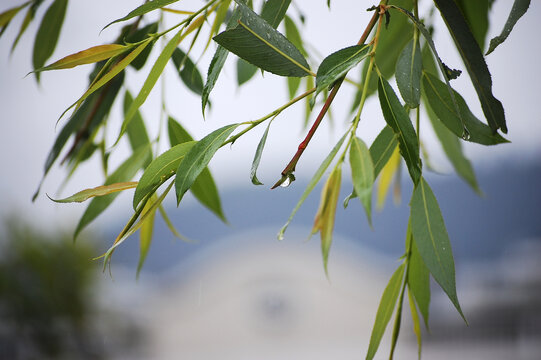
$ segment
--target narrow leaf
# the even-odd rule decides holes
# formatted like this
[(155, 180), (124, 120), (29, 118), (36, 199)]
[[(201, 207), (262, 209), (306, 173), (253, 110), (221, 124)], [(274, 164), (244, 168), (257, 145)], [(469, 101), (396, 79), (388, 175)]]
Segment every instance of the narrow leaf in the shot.
[(530, 0), (514, 0), (513, 6), (506, 22), (502, 30), (501, 34), (491, 39), (487, 53), (484, 55), (487, 55), (494, 51), (496, 47), (505, 41), (511, 32), (513, 28), (519, 19), (526, 13), (528, 9), (530, 4)]
[(309, 55), (308, 54), (303, 45), (303, 41), (300, 33), (297, 27), (294, 22), (290, 17), (286, 15), (284, 21), (286, 38), (305, 56)]
[(454, 261), (451, 246), (440, 209), (434, 194), (425, 180), (422, 178), (414, 189), (410, 205), (411, 209), (410, 217), (411, 221), (411, 228), (414, 241), (425, 264), (434, 278), (440, 285), (465, 321), (465, 318), (459, 304), (456, 292), (455, 274)]
[(0, 36), (1, 36), (13, 18), (18, 14), (20, 10), (27, 6), (32, 2), (28, 1), (16, 7), (12, 8), (11, 8), (1, 13), (0, 14)]
[(460, 8), (467, 22), (474, 37), (479, 45), (480, 49), (484, 49), (485, 39), (489, 24), (488, 15), (490, 8), (489, 0), (478, 0), (474, 1), (466, 0), (457, 0), (457, 4)]
[(252, 164), (250, 177), (251, 179), (252, 184), (257, 185), (264, 185), (258, 179), (256, 175), (257, 169), (258, 169), (263, 150), (264, 149), (268, 133), (272, 122), (269, 122), (269, 123), (257, 147)]
[(414, 184), (418, 182), (421, 175), (421, 164), (419, 156), (419, 143), (415, 131), (407, 113), (404, 109), (390, 85), (384, 78), (380, 77), (378, 85), (379, 89), (378, 93), (383, 114), (386, 122), (393, 130), (397, 137), (401, 154), (405, 161)]
[[(210, 210), (222, 220), (222, 221), (227, 222), (222, 207), (220, 198), (216, 184), (208, 167), (206, 167), (199, 175), (192, 185), (190, 189), (191, 192), (198, 201)], [(169, 116), (168, 125), (169, 136), (171, 147), (181, 143), (190, 142), (194, 140), (188, 132), (176, 121)]]
[(479, 98), (484, 113), (490, 127), (494, 133), (500, 128), (503, 133), (507, 133), (507, 129), (503, 107), (500, 101), (493, 96), (492, 89), (492, 82), (491, 75), (488, 68), (480, 48), (472, 34), (460, 10), (454, 1), (440, 0), (434, 0), (454, 40), (456, 46), (459, 51)]
[(154, 64), (140, 91), (132, 103), (125, 115), (120, 132), (115, 143), (116, 145), (126, 130), (128, 125), (135, 115), (140, 107), (146, 100), (151, 91), (161, 75), (167, 63), (171, 57), (181, 38), (183, 29), (180, 29), (169, 41), (164, 48)]
[(264, 20), (265, 19), (275, 30), (281, 22), (284, 17), (291, 2), (291, 0), (267, 0), (264, 4), (262, 9), (261, 16)]
[(366, 357), (367, 360), (372, 360), (379, 346), (387, 325), (391, 318), (399, 295), (402, 284), (405, 269), (405, 265), (401, 264), (392, 276), (383, 293), (376, 315), (375, 323), (371, 335), (368, 351)]
[(418, 359), (421, 360), (422, 342), (422, 336), (419, 316), (417, 310), (414, 299), (410, 292), (408, 290), (408, 300), (410, 308), (412, 319), (413, 326), (413, 330), (416, 336), (418, 347)]
[(197, 68), (195, 64), (181, 49), (177, 47), (174, 51), (172, 55), (172, 59), (174, 64), (178, 71), (179, 75), (181, 79), (188, 88), (196, 94), (201, 95), (203, 90), (203, 80), (201, 74)]
[(314, 220), (314, 224), (312, 229), (311, 234), (320, 233), (321, 241), (321, 246), (325, 273), (328, 275), (328, 257), (332, 241), (332, 235), (334, 227), (334, 223), (337, 204), (341, 186), (341, 167), (337, 166), (333, 170), (330, 175), (322, 190), (320, 204)]
[(182, 125), (170, 116), (168, 119), (168, 133), (170, 145), (173, 146), (187, 142), (193, 141), (194, 140), (190, 134), (181, 126)]
[(112, 57), (120, 54), (130, 49), (130, 46), (115, 44), (108, 44), (91, 47), (87, 49), (67, 56), (57, 61), (42, 68), (37, 69), (33, 72), (39, 72), (53, 70), (72, 68), (81, 65), (94, 63), (111, 58)]
[[(53, 145), (47, 156), (44, 167), (44, 171), (41, 182), (42, 182), (59, 156), (62, 150), (71, 136), (78, 133), (83, 127), (85, 123), (89, 125), (86, 130), (90, 133), (93, 133), (97, 127), (101, 124), (110, 111), (123, 82), (123, 76), (121, 75), (116, 78), (107, 86), (87, 98), (83, 103), (75, 112), (61, 130), (57, 136)], [(73, 146), (72, 156), (76, 155), (78, 147), (76, 143)], [(37, 199), (40, 189), (39, 186), (33, 197), (33, 200)]]
[[(136, 151), (115, 170), (112, 174), (108, 176), (104, 184), (106, 186), (116, 183), (130, 181), (147, 160), (150, 155), (150, 149), (148, 146), (144, 146)], [(109, 206), (114, 200), (118, 194), (118, 192), (92, 199), (85, 211), (78, 224), (75, 231), (74, 240), (82, 230)]]
[(140, 179), (134, 194), (133, 203), (133, 208), (136, 209), (141, 201), (150, 193), (154, 192), (159, 187), (168, 179), (175, 174), (177, 168), (181, 161), (191, 148), (195, 145), (195, 141), (190, 141), (174, 146), (173, 147), (157, 157), (148, 165)]
[(257, 67), (247, 62), (241, 58), (237, 58), (237, 81), (238, 85), (241, 85), (245, 83), (251, 79), (256, 73), (258, 69)]
[(406, 46), (401, 53), (398, 59), (396, 67), (396, 79), (398, 88), (406, 104), (411, 108), (415, 108), (419, 106), (420, 102), (420, 94), (422, 67), (421, 53), (418, 41), (412, 39)]
[[(211, 92), (214, 87), (224, 65), (228, 55), (229, 51), (223, 46), (219, 45), (212, 59), (208, 69), (206, 82), (203, 88), (202, 95), (201, 94), (202, 102), (202, 111), (204, 115), (209, 96)], [(241, 18), (241, 14), (238, 7), (237, 7), (231, 16), (226, 26), (226, 30), (230, 29), (237, 25), (237, 21)]]
[(374, 167), (370, 153), (365, 143), (359, 137), (354, 137), (350, 146), (349, 157), (351, 168), (352, 179), (355, 192), (359, 198), (365, 209), (369, 223), (371, 224), (371, 219), (372, 189), (374, 181)]
[[(130, 145), (133, 151), (142, 146), (150, 144), (150, 140), (146, 129), (144, 121), (139, 111), (134, 115), (134, 117), (127, 129), (127, 133)], [(123, 107), (124, 112), (125, 114), (133, 102), (133, 98), (129, 91), (126, 90), (124, 98)], [(145, 164), (145, 166), (149, 164)]]
[(68, 111), (75, 106), (79, 107), (82, 102), (92, 94), (102, 87), (122, 72), (149, 44), (152, 41), (148, 40), (139, 45), (121, 60), (109, 69), (109, 71), (98, 79), (95, 80), (86, 91), (78, 100), (65, 110), (61, 117)]
[(357, 65), (361, 61), (367, 57), (369, 53), (370, 47), (369, 45), (354, 45), (337, 51), (328, 56), (323, 60), (318, 69), (316, 79), (316, 95), (323, 90), (328, 88), (334, 84), (337, 80), (346, 75), (348, 71)]
[[(15, 49), (20, 39), (27, 29), (29, 24), (33, 21), (36, 12), (39, 6), (41, 5), (42, 1), (36, 1), (38, 2), (33, 2), (31, 6), (29, 7), (23, 20), (21, 24), (20, 28), (14, 41), (11, 48), (12, 53)], [(1, 30), (0, 31), (0, 36), (5, 29), (7, 25)], [(26, 3), (30, 3), (30, 1)]]
[[(375, 63), (380, 71), (386, 79), (391, 78), (395, 72), (397, 59), (402, 49), (413, 37), (413, 26), (404, 16), (393, 16), (387, 27), (382, 27), (378, 41), (378, 46), (375, 55)], [(377, 82), (377, 77), (371, 75), (367, 95), (369, 95), (376, 91), (378, 87)], [(413, 0), (404, 0), (399, 2), (401, 6), (407, 9), (413, 9)], [(362, 87), (366, 79), (369, 62), (364, 63), (362, 70)], [(361, 95), (362, 90), (359, 90), (353, 108), (357, 108)], [(397, 1), (390, 0), (389, 4), (398, 3)]]
[[(139, 43), (146, 39), (151, 38), (158, 30), (158, 22), (153, 22), (143, 27), (138, 29), (132, 33), (129, 30), (131, 25), (127, 25), (128, 32), (119, 40), (127, 44), (134, 44)], [(130, 64), (130, 66), (137, 70), (141, 70), (145, 64), (152, 50), (155, 41), (151, 41), (151, 42)]]
[(428, 329), (429, 319), (429, 307), (431, 296), (429, 272), (419, 252), (411, 231), (409, 231), (411, 244), (411, 253), (408, 266), (408, 286), (415, 299), (424, 320), (426, 328)]
[(152, 0), (146, 2), (142, 5), (133, 10), (123, 17), (115, 20), (106, 25), (102, 30), (102, 31), (108, 27), (113, 24), (131, 19), (145, 14), (149, 12), (163, 7), (176, 2), (180, 0)]
[(372, 158), (372, 162), (374, 167), (374, 179), (377, 177), (383, 168), (387, 163), (391, 157), (398, 144), (396, 137), (392, 129), (387, 124), (378, 135), (372, 144), (370, 148), (370, 154)]
[[(462, 137), (463, 135), (463, 129), (461, 121), (454, 106), (445, 84), (432, 74), (424, 72), (422, 81), (423, 85), (423, 90), (429, 105), (439, 119), (450, 130), (457, 136)], [(454, 95), (461, 117), (464, 121), (464, 123), (469, 131), (469, 136), (463, 138), (464, 140), (486, 145), (492, 145), (509, 142), (497, 133), (493, 133), (489, 126), (483, 123), (472, 114), (463, 98), (460, 94), (453, 90)]]
[(154, 194), (147, 203), (146, 203), (141, 215), (145, 217), (140, 229), (140, 252), (136, 276), (138, 278), (143, 266), (149, 251), (150, 247), (152, 241), (156, 208), (154, 205), (157, 201), (158, 197)]
[(312, 178), (306, 187), (302, 195), (285, 224), (280, 230), (278, 234), (278, 239), (283, 241), (284, 234), (287, 228), (295, 215), (308, 196), (312, 191), (320, 180), (323, 175), (335, 157), (338, 151), (342, 145), (347, 135), (348, 134), (344, 134), (321, 164)]
[(97, 187), (83, 190), (69, 197), (62, 199), (50, 199), (58, 203), (84, 202), (90, 198), (98, 196), (102, 196), (113, 193), (137, 187), (137, 182), (122, 182), (108, 185), (99, 186)]
[(165, 211), (162, 205), (160, 205), (159, 208), (160, 213), (169, 230), (170, 230), (173, 235), (183, 241), (190, 242), (190, 240), (185, 237), (178, 232), (174, 225)]
[(381, 210), (384, 205), (386, 196), (390, 188), (393, 178), (399, 173), (400, 163), (400, 155), (399, 151), (398, 144), (396, 144), (389, 159), (382, 169), (378, 186), (376, 201), (376, 205), (377, 209)]
[[(66, 11), (68, 2), (68, 0), (55, 0), (47, 10), (43, 17), (36, 35), (33, 50), (33, 65), (34, 69), (38, 69), (42, 67), (52, 54), (56, 46)], [(39, 73), (36, 73), (36, 77), (39, 82)]]
[(206, 167), (214, 155), (217, 150), (221, 147), (223, 143), (229, 136), (240, 124), (231, 124), (223, 127), (212, 132), (196, 143), (180, 163), (177, 170), (177, 175), (175, 181), (175, 186), (177, 198), (177, 204), (179, 204), (186, 191), (189, 189), (200, 174)]
[(460, 139), (447, 128), (442, 123), (428, 104), (426, 107), (427, 115), (447, 157), (450, 161), (458, 175), (470, 185), (473, 189), (475, 191), (480, 194), (482, 193), (480, 189), (471, 163), (464, 155)]
[(214, 40), (233, 53), (263, 70), (282, 76), (291, 76), (302, 77), (310, 74), (309, 66), (304, 57), (296, 47), (284, 36), (276, 30), (263, 19), (241, 2), (237, 5), (241, 15), (236, 26), (217, 35)]

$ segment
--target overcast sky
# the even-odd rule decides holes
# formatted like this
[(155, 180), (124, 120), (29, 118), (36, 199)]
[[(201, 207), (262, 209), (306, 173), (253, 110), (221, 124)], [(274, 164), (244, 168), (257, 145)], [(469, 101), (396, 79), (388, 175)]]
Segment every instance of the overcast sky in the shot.
[[(77, 218), (84, 206), (56, 205), (43, 196), (45, 192), (54, 195), (65, 176), (64, 171), (55, 166), (44, 185), (42, 195), (34, 205), (29, 201), (42, 176), (43, 162), (64, 120), (55, 131), (55, 122), (64, 109), (81, 95), (87, 84), (87, 67), (43, 74), (41, 86), (37, 86), (32, 76), (23, 77), (31, 68), (31, 51), (37, 23), (31, 25), (12, 56), (8, 53), (22, 19), (20, 14), (7, 29), (0, 40), (0, 106), (2, 113), (0, 125), (2, 168), (0, 214), (4, 215), (14, 210), (51, 224), (58, 224), (66, 218)], [(505, 108), (509, 130), (508, 138), (512, 143), (494, 147), (466, 144), (466, 153), (473, 159), (475, 168), (500, 165), (504, 161), (538, 161), (541, 153), (541, 116), (537, 110), (541, 88), (541, 78), (538, 71), (541, 47), (538, 37), (541, 8), (539, 1), (533, 1), (529, 12), (521, 19), (508, 40), (486, 59), (494, 81), (494, 93), (502, 102)], [(223, 125), (259, 118), (287, 101), (285, 79), (270, 74), (260, 75), (242, 88), (236, 88), (235, 57), (231, 55), (212, 95), (213, 107), (206, 120), (202, 119), (199, 99), (180, 86), (178, 77), (168, 68), (165, 84), (167, 106), (172, 114), (198, 138)], [(372, 3), (355, 1), (333, 1), (330, 13), (324, 0), (297, 1), (299, 8), (308, 16), (304, 31), (305, 40), (324, 55), (356, 43), (369, 17), (365, 10)], [(107, 23), (128, 13), (136, 2), (125, 0), (120, 1), (97, 0), (93, 1), (70, 1), (62, 34), (52, 60), (94, 45), (110, 42), (115, 37), (121, 25), (115, 25), (100, 34), (100, 29)], [(303, 105), (285, 111), (273, 124), (262, 160), (259, 177), (266, 185), (272, 185), (295, 151), (302, 138)], [(239, 140), (232, 149), (222, 149), (210, 165), (222, 189), (232, 186), (248, 185), (251, 161), (264, 126), (250, 136)], [(352, 90), (345, 84), (333, 105), (334, 127), (322, 126), (297, 168), (297, 177), (310, 177), (322, 159), (343, 132), (344, 124), (351, 120), (348, 114)], [(376, 98), (367, 103), (358, 134), (370, 144), (384, 124)], [(64, 195), (101, 184), (102, 180), (98, 160), (82, 168), (65, 189)], [(159, 83), (142, 109), (143, 115), (150, 123), (150, 136), (157, 136), (161, 93)], [(453, 67), (464, 68), (452, 47), (451, 39), (443, 33), (436, 36), (436, 46), (445, 62)], [(500, 32), (511, 6), (511, 1), (498, 0), (491, 12), (492, 26), (489, 30), (490, 38)], [(422, 136), (440, 170), (449, 172), (449, 166), (427, 126)], [(483, 114), (465, 73), (455, 84), (478, 116)], [(128, 86), (132, 93), (137, 93), (150, 68), (146, 67), (140, 74), (130, 74)], [(117, 103), (109, 132), (111, 139), (116, 136), (121, 119)], [(196, 9), (202, 2), (185, 0), (171, 6), (180, 9)], [(197, 61), (202, 73), (206, 74), (212, 47), (207, 56)], [(126, 144), (111, 160), (115, 165), (126, 157)], [(11, 0), (4, 0), (0, 6), (0, 12), (22, 2)], [(171, 25), (176, 18), (167, 14), (167, 20)], [(41, 16), (47, 6), (43, 6), (37, 17)]]

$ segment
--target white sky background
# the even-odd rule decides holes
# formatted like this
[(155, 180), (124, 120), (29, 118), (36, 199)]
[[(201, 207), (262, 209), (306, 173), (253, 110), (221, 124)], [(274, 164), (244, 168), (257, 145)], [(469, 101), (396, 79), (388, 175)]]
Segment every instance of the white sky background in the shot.
[[(55, 131), (55, 123), (61, 112), (84, 92), (90, 67), (43, 73), (40, 88), (32, 76), (24, 77), (31, 69), (31, 51), (38, 22), (33, 22), (21, 40), (14, 54), (9, 57), (9, 50), (24, 15), (20, 13), (0, 38), (0, 151), (2, 162), (0, 217), (14, 211), (43, 224), (60, 226), (68, 221), (75, 222), (84, 209), (84, 205), (57, 205), (46, 198), (45, 192), (54, 196), (65, 175), (63, 169), (54, 166), (44, 184), (40, 198), (33, 205), (30, 200), (42, 176), (44, 162), (56, 135), (66, 120), (62, 120)], [(487, 166), (498, 166), (505, 161), (538, 161), (541, 153), (541, 115), (536, 111), (541, 93), (541, 77), (538, 70), (541, 46), (538, 21), (541, 17), (541, 3), (533, 0), (530, 10), (519, 22), (506, 42), (486, 58), (493, 77), (494, 94), (504, 104), (511, 143), (494, 147), (466, 144), (465, 149), (477, 169)], [(287, 101), (286, 79), (266, 73), (263, 80), (260, 73), (241, 89), (236, 86), (235, 56), (231, 54), (211, 96), (213, 106), (204, 122), (201, 115), (200, 99), (184, 89), (172, 67), (168, 65), (165, 83), (167, 105), (171, 114), (198, 138), (223, 125), (259, 118)], [(325, 55), (357, 42), (370, 16), (365, 10), (373, 3), (366, 1), (333, 1), (330, 13), (324, 0), (296, 1), (308, 19), (302, 33), (305, 40)], [(92, 1), (71, 1), (56, 51), (50, 61), (86, 48), (114, 40), (121, 25), (114, 25), (100, 34), (101, 28), (110, 21), (123, 16), (135, 7), (136, 1), (122, 1), (96, 0)], [(278, 179), (281, 171), (289, 161), (305, 133), (302, 129), (304, 105), (300, 104), (282, 113), (271, 128), (258, 175), (267, 188)], [(234, 147), (221, 149), (210, 164), (221, 191), (232, 186), (249, 185), (250, 166), (256, 146), (264, 129), (264, 125), (238, 140)], [(297, 167), (296, 177), (309, 178), (340, 136), (351, 118), (348, 114), (354, 89), (345, 84), (333, 104), (334, 126), (330, 129), (325, 120)], [(369, 144), (384, 125), (377, 100), (374, 96), (365, 106), (358, 134)], [(61, 195), (69, 195), (84, 188), (98, 186), (103, 180), (98, 160), (80, 168)], [(143, 117), (149, 122), (151, 138), (158, 134), (161, 94), (159, 82), (142, 108)], [(449, 37), (441, 31), (434, 40), (441, 56), (449, 66), (464, 69)], [(499, 34), (513, 2), (500, 0), (491, 9), (492, 26), (489, 30), (489, 38)], [(427, 125), (422, 130), (422, 137), (432, 155), (430, 160), (447, 173), (450, 168)], [(462, 94), (478, 117), (482, 114), (476, 95), (465, 72), (453, 86)], [(112, 143), (118, 132), (121, 120), (120, 96), (117, 100), (108, 131)], [(129, 73), (128, 87), (135, 96), (150, 69), (147, 65), (139, 74)], [(202, 5), (200, 1), (184, 0), (170, 6), (179, 9), (196, 9)], [(111, 170), (128, 155), (124, 143), (111, 160)], [(215, 45), (211, 43), (211, 48), (198, 65), (204, 77)], [(13, 0), (2, 0), (0, 12), (22, 2)], [(152, 64), (162, 44), (158, 43), (148, 64)], [(175, 15), (166, 15), (168, 24), (174, 24)], [(44, 4), (36, 17), (41, 18), (48, 4)], [(200, 53), (194, 50), (191, 57), (196, 60)], [(350, 75), (357, 79), (359, 71), (355, 69)], [(318, 111), (318, 106), (310, 118), (312, 122)]]

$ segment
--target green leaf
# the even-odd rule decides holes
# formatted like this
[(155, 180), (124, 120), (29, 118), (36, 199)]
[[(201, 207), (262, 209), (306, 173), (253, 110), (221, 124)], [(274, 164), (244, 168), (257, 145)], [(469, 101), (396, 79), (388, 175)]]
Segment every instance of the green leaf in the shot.
[(256, 175), (257, 169), (258, 169), (263, 150), (264, 149), (268, 133), (272, 122), (269, 122), (269, 123), (257, 147), (252, 164), (250, 177), (251, 179), (252, 184), (257, 185), (264, 185), (258, 179)]
[[(208, 167), (206, 167), (197, 178), (190, 189), (191, 192), (198, 201), (210, 210), (222, 220), (222, 221), (227, 222), (222, 207), (220, 198), (216, 184)], [(191, 141), (193, 141), (193, 139), (189, 133), (176, 121), (171, 117), (169, 117), (168, 126), (169, 138), (171, 146)]]
[(284, 226), (280, 230), (278, 234), (278, 239), (283, 241), (284, 234), (287, 228), (295, 215), (308, 196), (312, 191), (320, 180), (323, 175), (336, 155), (338, 151), (342, 145), (347, 135), (346, 132), (333, 148), (331, 151), (321, 164), (305, 189), (300, 199), (293, 210)]
[(487, 55), (494, 51), (497, 46), (505, 41), (509, 35), (515, 25), (520, 18), (526, 13), (528, 9), (530, 4), (530, 0), (515, 0), (512, 8), (508, 18), (500, 35), (493, 38), (490, 42), (488, 52), (484, 55)]
[(312, 235), (320, 231), (322, 253), (325, 273), (328, 275), (328, 267), (327, 269), (329, 251), (332, 243), (332, 236), (334, 225), (335, 216), (337, 204), (341, 186), (341, 166), (337, 166), (333, 170), (323, 188), (319, 207), (315, 217), (313, 227), (311, 233)]
[[(149, 146), (144, 146), (136, 151), (116, 169), (113, 173), (109, 175), (105, 181), (104, 186), (107, 186), (116, 183), (130, 181), (151, 155)], [(77, 238), (78, 234), (91, 222), (109, 206), (114, 200), (118, 194), (118, 192), (92, 199), (80, 220), (76, 228), (74, 235), (74, 239)]]
[(181, 39), (183, 29), (180, 29), (169, 41), (163, 49), (161, 53), (158, 57), (138, 94), (127, 111), (124, 118), (120, 132), (115, 143), (116, 145), (126, 130), (128, 125), (135, 115), (140, 107), (146, 100), (151, 91), (161, 75), (167, 63), (171, 57), (178, 44)]
[(292, 0), (267, 0), (264, 4), (262, 9), (261, 16), (264, 19), (275, 29), (277, 28), (286, 14), (288, 8)]
[(388, 160), (381, 170), (381, 171), (376, 197), (376, 206), (379, 211), (384, 208), (385, 199), (390, 187), (393, 180), (399, 181), (401, 170), (401, 158), (399, 150), (398, 144), (396, 144), (389, 159)]
[(349, 70), (356, 66), (359, 62), (368, 57), (370, 49), (370, 45), (356, 45), (344, 48), (333, 53), (328, 56), (323, 60), (318, 69), (316, 79), (316, 93), (314, 97), (321, 91), (330, 87), (339, 79), (346, 75)]
[[(150, 144), (150, 140), (147, 133), (144, 121), (139, 111), (137, 111), (132, 121), (129, 125), (127, 129), (127, 133), (130, 145), (133, 151), (142, 146)], [(133, 102), (133, 98), (130, 92), (127, 89), (124, 96), (123, 109), (125, 114)], [(145, 164), (145, 168), (146, 166), (149, 164)]]
[(457, 0), (457, 5), (459, 6), (467, 21), (470, 29), (481, 49), (484, 49), (485, 39), (487, 32), (489, 23), (488, 18), (488, 14), (490, 6), (489, 4), (489, 0), (478, 0), (474, 1), (466, 0)]
[(378, 93), (380, 101), (381, 108), (386, 122), (393, 130), (397, 137), (401, 154), (405, 161), (414, 184), (418, 182), (421, 175), (421, 164), (419, 156), (419, 145), (417, 136), (408, 115), (390, 85), (384, 78), (379, 77), (379, 89)]
[(398, 10), (405, 15), (410, 18), (410, 19), (425, 38), (426, 39), (426, 43), (429, 47), (437, 60), (438, 65), (442, 73), (447, 86), (447, 90), (449, 93), (453, 104), (459, 115), (460, 120), (463, 128), (461, 133), (466, 137), (469, 132), (464, 123), (464, 120), (460, 116), (460, 112), (450, 84), (449, 80), (455, 79), (461, 74), (461, 70), (452, 69), (443, 63), (437, 52), (436, 48), (431, 35), (422, 22), (408, 10), (397, 6), (393, 6), (391, 7)]
[(423, 177), (421, 179), (414, 189), (410, 205), (411, 209), (410, 215), (411, 223), (411, 229), (414, 241), (425, 265), (438, 283), (446, 293), (453, 304), (461, 316), (466, 321), (461, 309), (456, 293), (455, 272), (454, 261), (451, 246), (440, 209), (435, 196)]
[(34, 72), (38, 72), (72, 68), (81, 65), (94, 63), (105, 60), (123, 53), (131, 48), (130, 46), (115, 44), (108, 44), (91, 47), (87, 49), (67, 56), (53, 63), (41, 68), (34, 70)]
[(162, 217), (168, 228), (174, 236), (182, 240), (183, 241), (189, 242), (191, 241), (179, 233), (172, 222), (162, 206), (160, 204), (159, 209), (160, 213)]
[(466, 181), (476, 192), (480, 194), (482, 193), (480, 189), (471, 163), (464, 155), (459, 138), (443, 125), (432, 109), (427, 103), (427, 100), (425, 100), (427, 115), (447, 157), (450, 161), (458, 175)]
[(179, 204), (186, 191), (190, 188), (201, 173), (205, 169), (217, 150), (221, 147), (223, 143), (229, 136), (240, 124), (231, 124), (223, 127), (214, 131), (203, 138), (194, 145), (179, 164), (175, 181), (175, 187), (177, 198), (177, 204)]
[[(52, 148), (49, 152), (44, 165), (44, 173), (41, 182), (43, 181), (60, 154), (65, 145), (71, 136), (81, 131), (85, 123), (89, 124), (87, 130), (88, 133), (93, 133), (96, 128), (102, 123), (109, 112), (123, 82), (123, 75), (116, 78), (107, 86), (100, 91), (93, 94), (85, 100), (79, 109), (74, 113), (58, 135), (54, 143)], [(33, 197), (34, 201), (39, 194), (41, 183)], [(72, 155), (76, 155), (77, 149), (73, 147)]]
[[(38, 69), (42, 67), (52, 54), (56, 46), (66, 11), (68, 2), (68, 0), (55, 0), (47, 10), (43, 17), (34, 41), (33, 56), (33, 65), (34, 69)], [(36, 77), (39, 82), (39, 73), (36, 73)]]
[(301, 35), (297, 27), (294, 22), (290, 17), (286, 15), (284, 20), (285, 28), (285, 32), (286, 38), (305, 56), (309, 55), (305, 49), (304, 50), (303, 41)]
[(383, 168), (390, 158), (398, 143), (396, 136), (391, 128), (387, 124), (378, 135), (372, 144), (370, 148), (370, 155), (371, 155), (374, 168), (374, 179), (378, 176), (380, 172)]
[(431, 297), (430, 284), (429, 271), (424, 262), (417, 248), (415, 240), (411, 232), (410, 227), (408, 227), (408, 235), (410, 236), (411, 246), (411, 253), (408, 265), (408, 288), (414, 296), (424, 320), (426, 328), (428, 329), (429, 319), (429, 306)]
[[(211, 92), (214, 87), (224, 65), (228, 55), (229, 51), (223, 46), (219, 45), (212, 59), (208, 69), (206, 82), (203, 88), (202, 95), (201, 94), (202, 102), (202, 111), (204, 116), (206, 106)], [(226, 29), (230, 29), (237, 25), (237, 21), (241, 18), (241, 14), (238, 7), (237, 7), (231, 16), (227, 24)]]
[(138, 278), (147, 256), (152, 240), (156, 210), (157, 208), (153, 205), (158, 201), (158, 197), (154, 194), (147, 203), (146, 203), (141, 215), (145, 218), (141, 225), (140, 232), (140, 254), (137, 269), (136, 277)]
[[(375, 63), (380, 71), (386, 79), (391, 78), (395, 72), (397, 59), (402, 49), (413, 37), (413, 26), (405, 17), (399, 16), (393, 16), (388, 27), (382, 27), (378, 41), (378, 45), (375, 57)], [(398, 4), (404, 8), (409, 9), (413, 8), (413, 0), (397, 0), (388, 2), (391, 4)], [(376, 77), (372, 76), (370, 78), (367, 96), (377, 90), (378, 86)], [(367, 73), (369, 62), (364, 63), (362, 71), (362, 85), (360, 89), (363, 88)], [(357, 107), (361, 97), (361, 90), (359, 90), (353, 108)]]
[(9, 9), (1, 13), (0, 14), (0, 36), (1, 36), (13, 18), (18, 14), (20, 10), (27, 6), (31, 3), (31, 1), (27, 1), (21, 5)]
[(70, 109), (77, 105), (77, 107), (87, 98), (114, 78), (118, 75), (140, 54), (151, 41), (150, 40), (146, 41), (139, 45), (121, 60), (109, 69), (109, 71), (98, 79), (94, 80), (86, 91), (78, 100), (65, 110), (61, 117)]
[(401, 53), (398, 59), (396, 67), (396, 79), (398, 88), (406, 104), (412, 109), (418, 107), (420, 103), (420, 94), (422, 67), (421, 53), (418, 41), (412, 39), (406, 46)]
[(354, 137), (350, 146), (349, 157), (351, 168), (352, 179), (355, 192), (359, 198), (365, 209), (369, 223), (371, 224), (371, 212), (372, 190), (374, 179), (374, 167), (370, 153), (365, 143), (359, 137)]
[(196, 94), (201, 95), (203, 90), (203, 80), (201, 75), (195, 64), (193, 62), (181, 49), (177, 47), (174, 51), (172, 55), (172, 59), (174, 64), (178, 71), (179, 75), (181, 79), (188, 88)]
[(408, 300), (411, 312), (413, 326), (413, 330), (415, 334), (417, 339), (418, 349), (418, 359), (421, 360), (422, 342), (422, 336), (420, 322), (419, 317), (413, 296), (412, 297), (411, 292), (408, 291)]
[(214, 40), (227, 49), (248, 62), (266, 71), (283, 76), (291, 76), (302, 77), (311, 74), (308, 63), (298, 49), (284, 36), (276, 30), (263, 19), (243, 4), (239, 2), (238, 6), (241, 16), (236, 25), (236, 26), (217, 35)]
[[(24, 18), (21, 24), (20, 28), (14, 41), (11, 48), (11, 52), (14, 51), (20, 39), (25, 32), (29, 25), (33, 20), (38, 7), (42, 4), (42, 0), (38, 1), (34, 1), (28, 9)], [(1, 36), (7, 25), (0, 31), (0, 36)], [(30, 1), (26, 3), (27, 5)]]
[(366, 357), (367, 360), (371, 360), (375, 355), (385, 331), (386, 327), (392, 316), (400, 291), (402, 285), (405, 268), (405, 264), (401, 264), (392, 276), (383, 293), (376, 315), (375, 323), (371, 335), (368, 351)]
[(245, 83), (251, 79), (256, 73), (258, 69), (257, 67), (247, 62), (241, 58), (237, 58), (237, 81), (238, 85), (241, 85)]
[(443, 124), (457, 136), (463, 137), (463, 128), (460, 118), (462, 118), (469, 132), (469, 136), (462, 139), (485, 145), (492, 145), (509, 142), (497, 133), (493, 133), (491, 128), (483, 123), (472, 114), (462, 96), (457, 92), (453, 90), (454, 97), (460, 112), (460, 117), (455, 108), (451, 96), (447, 90), (447, 86), (436, 77), (430, 73), (424, 72), (422, 80), (423, 86), (423, 91), (430, 107)]
[(301, 78), (293, 77), (289, 77), (287, 78), (287, 82), (288, 88), (289, 98), (292, 99), (294, 98), (297, 92), (301, 82)]
[(133, 188), (137, 187), (137, 182), (122, 182), (108, 185), (99, 186), (94, 188), (86, 189), (76, 193), (69, 197), (62, 199), (56, 199), (50, 198), (53, 202), (62, 203), (83, 202), (93, 197), (97, 197)]
[(500, 128), (502, 132), (507, 133), (507, 129), (503, 107), (500, 101), (493, 96), (492, 89), (492, 82), (491, 75), (488, 68), (480, 48), (468, 27), (467, 23), (458, 7), (454, 1), (440, 0), (434, 0), (442, 15), (453, 38), (472, 81), (474, 87), (477, 93), (484, 113), (490, 127), (494, 133)]
[[(130, 34), (131, 25), (128, 25), (124, 28), (127, 28), (127, 33), (124, 37), (120, 40), (128, 44), (133, 44), (138, 43), (150, 37), (150, 34), (155, 34), (158, 30), (158, 22), (153, 22), (143, 27), (138, 29), (134, 32)], [(141, 70), (145, 64), (152, 50), (155, 41), (152, 41), (130, 64), (130, 66), (137, 70)]]
[(146, 2), (142, 5), (133, 10), (123, 17), (115, 20), (106, 25), (102, 30), (102, 31), (108, 27), (113, 24), (131, 19), (145, 14), (149, 12), (166, 6), (176, 2), (180, 0), (152, 0)]
[(136, 209), (141, 201), (149, 194), (155, 191), (168, 179), (175, 174), (179, 164), (191, 148), (195, 145), (196, 141), (190, 141), (174, 146), (154, 159), (145, 170), (139, 181), (139, 183), (135, 191), (133, 199), (133, 208)]
[(187, 142), (193, 141), (194, 140), (190, 134), (174, 119), (172, 117), (168, 117), (168, 133), (170, 145), (173, 146)]

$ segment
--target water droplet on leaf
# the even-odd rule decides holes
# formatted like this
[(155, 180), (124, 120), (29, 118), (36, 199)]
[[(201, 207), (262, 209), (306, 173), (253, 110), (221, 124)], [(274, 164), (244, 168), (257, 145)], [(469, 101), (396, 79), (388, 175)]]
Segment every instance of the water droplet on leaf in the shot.
[(466, 127), (464, 127), (463, 130), (462, 139), (468, 141), (469, 141), (471, 137), (470, 133)]

